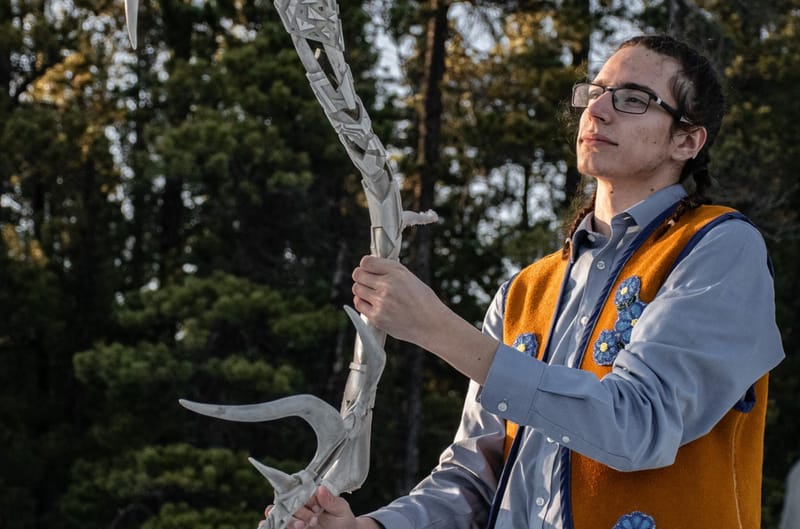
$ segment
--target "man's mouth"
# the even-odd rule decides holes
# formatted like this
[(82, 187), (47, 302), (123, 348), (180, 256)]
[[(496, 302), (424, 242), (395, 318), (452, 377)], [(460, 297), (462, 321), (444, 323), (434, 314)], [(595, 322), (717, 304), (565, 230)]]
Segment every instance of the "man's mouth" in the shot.
[(587, 133), (581, 136), (581, 140), (584, 144), (591, 145), (610, 145), (614, 146), (619, 145), (613, 141), (609, 138), (601, 134), (593, 133)]

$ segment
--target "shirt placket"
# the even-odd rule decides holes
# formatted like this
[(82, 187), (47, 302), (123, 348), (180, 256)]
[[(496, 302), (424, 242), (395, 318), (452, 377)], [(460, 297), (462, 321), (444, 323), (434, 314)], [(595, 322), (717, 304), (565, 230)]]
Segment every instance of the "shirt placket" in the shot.
[[(585, 244), (578, 252), (578, 259), (587, 258), (591, 260), (588, 267), (577, 267), (586, 274), (585, 278), (574, 278), (577, 284), (582, 284), (581, 300), (573, 320), (569, 326), (569, 332), (581, 337), (587, 325), (591, 325), (590, 317), (600, 298), (615, 268), (615, 262), (634, 235), (633, 220), (627, 213), (615, 217), (611, 222), (612, 235), (598, 251), (592, 251), (592, 247), (598, 242), (599, 234), (588, 233)], [(559, 485), (562, 479), (562, 474), (568, 470), (564, 468), (564, 459), (558, 456), (558, 442), (553, 442), (553, 456), (546, 458), (552, 470), (549, 474), (546, 468), (543, 476), (549, 477), (549, 489), (552, 493), (542, 520), (545, 524), (538, 524), (543, 529), (561, 527), (562, 517), (561, 507), (563, 491)], [(564, 356), (557, 354), (553, 359), (554, 363), (560, 363), (577, 368), (584, 351), (580, 343), (574, 342), (576, 346), (569, 351), (562, 351)]]
[[(630, 215), (626, 213), (613, 217), (611, 225), (612, 231), (611, 236), (606, 243), (591, 259), (591, 263), (587, 269), (587, 275), (576, 319), (572, 326), (577, 335), (581, 335), (587, 326), (592, 324), (590, 317), (604, 291), (612, 273), (615, 269), (616, 260), (624, 248), (630, 241), (632, 234), (630, 228), (633, 221)], [(581, 344), (576, 344), (579, 346), (568, 352), (566, 364), (572, 367), (577, 367), (583, 354)], [(591, 233), (586, 237), (590, 242), (599, 235)]]

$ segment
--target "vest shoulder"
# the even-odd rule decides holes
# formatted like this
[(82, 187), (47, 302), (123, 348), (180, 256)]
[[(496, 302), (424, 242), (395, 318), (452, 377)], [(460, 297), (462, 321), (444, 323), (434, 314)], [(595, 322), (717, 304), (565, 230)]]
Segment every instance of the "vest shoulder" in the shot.
[(706, 219), (710, 220), (718, 217), (727, 216), (743, 218), (747, 218), (744, 215), (735, 209), (728, 206), (720, 205), (701, 205), (685, 213), (683, 217), (689, 218)]
[(695, 240), (702, 238), (712, 228), (730, 220), (740, 220), (755, 227), (754, 223), (744, 215), (735, 209), (726, 206), (712, 205), (703, 205), (686, 212), (678, 219), (677, 223), (671, 220), (661, 227), (661, 231), (657, 230), (655, 239), (662, 239), (662, 235), (668, 234), (664, 239), (672, 239), (673, 245), (678, 239)]

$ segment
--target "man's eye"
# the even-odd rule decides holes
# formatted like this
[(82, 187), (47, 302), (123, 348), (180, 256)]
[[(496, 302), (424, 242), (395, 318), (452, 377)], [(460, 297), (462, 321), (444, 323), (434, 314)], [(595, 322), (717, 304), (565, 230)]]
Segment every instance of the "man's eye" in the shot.
[(621, 98), (625, 105), (629, 106), (638, 107), (646, 106), (649, 102), (649, 98), (646, 93), (638, 92), (626, 92), (622, 94), (618, 94), (618, 96), (622, 96)]
[(594, 100), (600, 97), (604, 92), (604, 90), (600, 88), (591, 88), (590, 90), (589, 88), (587, 95), (588, 95), (588, 99), (593, 100)]

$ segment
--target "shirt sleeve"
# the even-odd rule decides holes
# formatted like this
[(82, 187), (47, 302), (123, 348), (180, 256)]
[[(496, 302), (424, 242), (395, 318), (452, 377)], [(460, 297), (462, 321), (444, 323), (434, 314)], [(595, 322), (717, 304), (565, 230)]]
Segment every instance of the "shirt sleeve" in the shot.
[[(480, 389), (476, 383), (471, 382), (466, 396), (460, 424), (453, 442), (441, 455), (437, 467), (407, 495), (368, 515), (389, 529), (423, 529), (436, 528), (459, 529), (484, 529), (489, 509), (503, 465), (503, 449), (505, 438), (505, 420), (484, 410), (476, 400)], [(494, 333), (495, 328), (484, 322), (484, 332), (498, 338)], [(499, 292), (493, 306), (498, 304), (503, 292)]]
[(601, 379), (589, 372), (558, 365), (547, 365), (502, 345), (498, 350), (480, 396), (483, 408), (502, 417), (532, 427), (576, 451), (619, 470), (628, 471), (666, 466), (673, 462), (679, 447), (709, 432), (759, 378), (780, 362), (784, 355), (775, 319), (774, 290), (763, 239), (749, 223), (732, 219), (711, 229), (676, 267), (636, 323), (627, 348), (620, 351), (609, 374)]
[(424, 529), (433, 528), (476, 529), (484, 527), (488, 511), (502, 466), (502, 452), (505, 433), (505, 421), (496, 416), (486, 413), (476, 402), (477, 384), (472, 382), (468, 391), (459, 429), (453, 442), (441, 455), (437, 467), (407, 495), (368, 515), (388, 528), (397, 529)]

